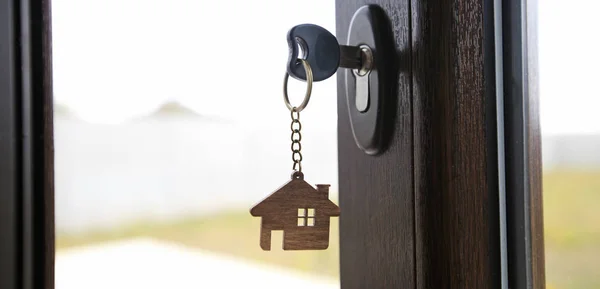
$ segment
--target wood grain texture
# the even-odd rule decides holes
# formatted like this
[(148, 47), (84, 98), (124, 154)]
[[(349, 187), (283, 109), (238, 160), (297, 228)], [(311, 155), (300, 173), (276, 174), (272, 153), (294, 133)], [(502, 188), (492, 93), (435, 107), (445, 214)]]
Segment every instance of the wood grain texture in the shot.
[(318, 185), (316, 189), (304, 181), (302, 173), (294, 173), (291, 180), (266, 198), (251, 209), (251, 215), (262, 218), (261, 223), (260, 245), (263, 250), (271, 250), (271, 235), (273, 230), (283, 230), (283, 250), (320, 250), (327, 249), (329, 245), (330, 217), (340, 216), (340, 208), (329, 200), (329, 185)]
[(486, 66), (487, 52), (483, 47), (491, 47), (484, 42), (484, 1), (476, 0), (432, 1), (424, 0), (412, 0), (412, 69), (413, 73), (415, 177), (416, 219), (416, 288), (500, 288), (499, 274), (498, 222), (497, 168), (495, 142), (496, 125), (495, 120), (493, 86), (485, 82), (494, 80)]
[(545, 279), (545, 261), (544, 238), (543, 205), (542, 182), (542, 164), (541, 135), (539, 107), (539, 76), (538, 53), (538, 0), (531, 0), (527, 2), (527, 53), (528, 57), (527, 68), (529, 80), (528, 91), (527, 106), (527, 111), (526, 128), (528, 137), (526, 150), (528, 158), (529, 181), (531, 245), (532, 288), (537, 289), (541, 289), (546, 288)]
[[(505, 160), (499, 153), (498, 133), (510, 126), (527, 124), (528, 147), (525, 158), (529, 173), (526, 180), (531, 191), (526, 203), (522, 198), (519, 205), (532, 204), (529, 211), (520, 210), (530, 216), (531, 222), (524, 224), (532, 230), (531, 259), (534, 288), (543, 288), (543, 239), (541, 201), (539, 126), (537, 107), (537, 91), (526, 94), (530, 106), (522, 112), (529, 113), (524, 120), (513, 119), (507, 124), (498, 121), (496, 91), (495, 35), (493, 0), (455, 0), (449, 1), (415, 0), (405, 1), (377, 1), (388, 13), (395, 38), (398, 58), (389, 62), (398, 68), (395, 109), (389, 147), (383, 154), (372, 158), (359, 151), (352, 139), (344, 93), (344, 82), (338, 79), (338, 136), (341, 209), (345, 212), (340, 221), (341, 279), (343, 288), (501, 288), (501, 267), (499, 171), (499, 159)], [(337, 35), (341, 43), (345, 41), (347, 25), (352, 14), (363, 2), (337, 0)], [(505, 55), (505, 63), (519, 64), (522, 58)], [(509, 67), (503, 76), (511, 81), (515, 67)], [(507, 169), (508, 181), (519, 178), (515, 172)], [(518, 269), (516, 264), (509, 264), (508, 275)], [(537, 78), (537, 71), (530, 70), (530, 77)], [(527, 255), (512, 251), (513, 255), (523, 258)], [(525, 86), (531, 90), (537, 90), (537, 86)], [(522, 242), (529, 239), (513, 236)], [(507, 204), (515, 199), (507, 197)], [(506, 163), (513, 165), (512, 159)]]
[[(385, 10), (388, 16), (390, 33), (394, 34), (397, 57), (387, 61), (397, 71), (395, 87), (388, 93), (390, 114), (385, 123), (394, 125), (385, 132), (389, 138), (387, 149), (377, 156), (371, 156), (364, 153), (357, 147), (351, 129), (346, 94), (344, 73), (338, 72), (338, 129), (339, 195), (342, 214), (340, 218), (340, 263), (341, 287), (345, 289), (384, 288), (415, 288), (414, 273), (414, 211), (412, 117), (410, 66), (410, 40), (409, 1), (377, 0), (367, 4), (377, 4)], [(350, 0), (336, 0), (336, 35), (340, 43), (346, 43), (350, 21), (356, 10), (367, 3), (367, 1)]]

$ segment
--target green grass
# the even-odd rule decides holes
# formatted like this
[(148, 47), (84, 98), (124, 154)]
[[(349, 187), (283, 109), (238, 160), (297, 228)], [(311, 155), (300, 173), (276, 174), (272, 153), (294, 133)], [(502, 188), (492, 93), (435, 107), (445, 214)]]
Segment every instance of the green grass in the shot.
[[(600, 288), (600, 171), (578, 171), (556, 170), (544, 173), (544, 205), (546, 260), (546, 278), (549, 289), (577, 289)], [(339, 270), (338, 223), (337, 218), (333, 218), (330, 245), (329, 250), (319, 251), (284, 252), (276, 246), (269, 252), (262, 251), (259, 246), (259, 235), (260, 219), (251, 217), (248, 211), (242, 212), (231, 212), (204, 218), (194, 218), (183, 221), (165, 224), (138, 223), (107, 231), (99, 231), (76, 235), (58, 234), (57, 244), (58, 250), (70, 247), (140, 236), (145, 236), (179, 243), (194, 247), (230, 255), (250, 260), (278, 265), (307, 272), (338, 278)]]
[(556, 289), (569, 288), (577, 289), (600, 288), (600, 171), (566, 170), (556, 170), (544, 173), (544, 216), (546, 263), (546, 278), (549, 285)]

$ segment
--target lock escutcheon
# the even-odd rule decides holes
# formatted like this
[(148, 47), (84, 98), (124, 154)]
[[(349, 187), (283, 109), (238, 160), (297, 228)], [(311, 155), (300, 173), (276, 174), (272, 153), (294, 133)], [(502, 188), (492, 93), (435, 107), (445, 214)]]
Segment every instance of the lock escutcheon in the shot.
[[(395, 102), (393, 98), (397, 97), (395, 89), (397, 81), (397, 59), (392, 29), (386, 14), (383, 9), (375, 5), (366, 5), (357, 10), (352, 18), (348, 32), (347, 46), (369, 47), (372, 54), (372, 64), (367, 75), (358, 78), (356, 72), (347, 70), (345, 76), (346, 99), (352, 132), (357, 146), (366, 153), (370, 155), (376, 155), (382, 153), (390, 140), (385, 137), (393, 134), (385, 130), (393, 130), (393, 117), (395, 113)], [(366, 97), (364, 91), (368, 91)]]

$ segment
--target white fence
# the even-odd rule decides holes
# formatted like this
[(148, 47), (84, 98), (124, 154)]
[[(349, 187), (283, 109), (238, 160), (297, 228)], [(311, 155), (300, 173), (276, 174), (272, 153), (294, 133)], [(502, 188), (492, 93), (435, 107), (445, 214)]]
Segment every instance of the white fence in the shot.
[[(270, 128), (247, 130), (233, 124), (207, 121), (200, 117), (178, 118), (156, 118), (140, 120), (119, 125), (90, 124), (79, 120), (58, 117), (55, 121), (56, 187), (56, 221), (58, 231), (75, 231), (141, 220), (160, 220), (213, 213), (222, 210), (236, 208), (247, 210), (252, 204), (257, 203), (289, 179), (292, 166), (289, 135), (289, 124), (285, 123), (282, 131)], [(313, 130), (310, 135), (303, 136), (303, 168), (311, 183), (331, 183), (335, 193), (337, 181), (337, 145), (335, 132)]]
[[(55, 120), (56, 161), (56, 218), (58, 231), (74, 231), (142, 220), (161, 220), (196, 215), (209, 214), (228, 209), (245, 210), (269, 194), (285, 182), (291, 171), (290, 143), (287, 123), (282, 124), (283, 128), (245, 129), (236, 124), (208, 121), (200, 117), (150, 118), (117, 125), (93, 124), (74, 119), (59, 117)], [(600, 167), (600, 135), (590, 136), (549, 136), (543, 140), (543, 159), (545, 168), (562, 167)], [(337, 190), (337, 135), (334, 129), (312, 130), (303, 137), (304, 169), (310, 183), (332, 183), (333, 198)]]
[(581, 135), (563, 135), (547, 136), (543, 137), (542, 143), (543, 161), (545, 169), (562, 168), (590, 168), (595, 169), (600, 168), (600, 135), (596, 134), (592, 135), (579, 134)]

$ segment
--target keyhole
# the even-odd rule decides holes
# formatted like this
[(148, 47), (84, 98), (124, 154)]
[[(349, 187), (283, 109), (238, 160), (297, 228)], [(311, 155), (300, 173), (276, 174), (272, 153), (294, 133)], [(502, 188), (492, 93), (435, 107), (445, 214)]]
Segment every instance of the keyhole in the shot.
[[(306, 42), (301, 38), (300, 37), (296, 37), (295, 39), (297, 43), (298, 50), (298, 54), (297, 58), (300, 59), (306, 59), (308, 56), (308, 50)], [(296, 64), (300, 64), (299, 60)]]

